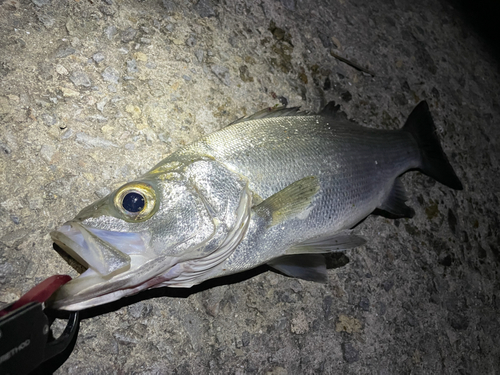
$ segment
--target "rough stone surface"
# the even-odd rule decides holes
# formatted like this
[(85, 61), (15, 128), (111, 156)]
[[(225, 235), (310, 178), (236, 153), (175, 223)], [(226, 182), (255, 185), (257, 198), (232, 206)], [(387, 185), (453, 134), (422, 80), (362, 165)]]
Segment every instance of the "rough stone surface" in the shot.
[[(416, 214), (411, 220), (390, 220), (372, 215), (355, 229), (369, 243), (332, 260), (328, 283), (323, 285), (288, 278), (266, 270), (188, 290), (157, 290), (95, 311), (85, 312), (75, 350), (56, 374), (291, 374), (470, 374), (494, 374), (500, 367), (500, 301), (499, 166), (500, 112), (498, 65), (482, 40), (447, 1), (316, 0), (208, 1), (85, 1), (0, 1), (0, 187), (0, 303), (11, 303), (38, 282), (56, 273), (78, 274), (52, 247), (49, 232), (105, 193), (143, 173), (172, 151), (245, 115), (282, 103), (315, 111), (334, 99), (350, 117), (367, 126), (384, 129), (400, 128), (416, 102), (428, 100), (444, 147), (465, 187), (463, 191), (454, 192), (418, 173), (408, 173), (403, 179)], [(337, 57), (349, 60), (366, 71), (357, 70)]]

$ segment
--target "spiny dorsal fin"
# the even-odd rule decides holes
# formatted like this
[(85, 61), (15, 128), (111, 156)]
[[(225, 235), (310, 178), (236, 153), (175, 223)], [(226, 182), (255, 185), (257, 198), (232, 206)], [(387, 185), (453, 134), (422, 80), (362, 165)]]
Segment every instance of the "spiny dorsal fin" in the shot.
[(289, 108), (281, 106), (279, 107), (269, 107), (259, 111), (251, 115), (242, 117), (229, 124), (228, 126), (243, 122), (248, 121), (267, 118), (280, 117), (292, 116), (301, 115), (307, 115), (310, 113), (304, 112), (299, 112), (300, 107), (293, 107)]
[[(281, 106), (279, 107), (269, 107), (259, 111), (251, 115), (242, 117), (229, 124), (228, 126), (247, 121), (262, 119), (267, 118), (281, 117), (294, 116), (303, 116), (316, 115), (308, 111), (300, 111), (300, 107), (291, 107), (289, 108)], [(334, 101), (330, 101), (318, 114), (318, 115), (331, 118), (340, 118), (348, 120), (346, 113), (341, 110), (339, 105), (337, 105)]]
[(258, 205), (253, 208), (254, 212), (260, 216), (265, 218), (269, 227), (276, 225), (305, 211), (310, 204), (314, 196), (320, 190), (319, 182), (316, 177), (311, 176), (302, 179), (295, 182), (268, 198)]

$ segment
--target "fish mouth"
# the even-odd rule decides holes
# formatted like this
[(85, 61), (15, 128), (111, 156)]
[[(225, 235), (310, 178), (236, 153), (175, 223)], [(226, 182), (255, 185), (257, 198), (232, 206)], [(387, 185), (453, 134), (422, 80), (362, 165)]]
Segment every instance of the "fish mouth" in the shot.
[(127, 239), (135, 239), (138, 247), (145, 245), (141, 241), (137, 241), (136, 234), (124, 233), (92, 229), (88, 229), (76, 222), (68, 222), (55, 231), (51, 232), (51, 236), (54, 242), (77, 261), (84, 266), (94, 269), (99, 275), (106, 276), (116, 272), (120, 272), (130, 267), (130, 257), (127, 253), (117, 250), (117, 248), (123, 248), (119, 245), (127, 245)]
[(153, 279), (160, 272), (150, 263), (155, 257), (150, 255), (147, 247), (148, 235), (144, 233), (120, 232), (89, 228), (76, 221), (69, 221), (56, 230), (50, 233), (54, 243), (74, 259), (87, 268), (87, 270), (60, 288), (47, 303), (51, 308), (75, 311), (113, 301), (130, 294), (138, 293), (137, 286)]

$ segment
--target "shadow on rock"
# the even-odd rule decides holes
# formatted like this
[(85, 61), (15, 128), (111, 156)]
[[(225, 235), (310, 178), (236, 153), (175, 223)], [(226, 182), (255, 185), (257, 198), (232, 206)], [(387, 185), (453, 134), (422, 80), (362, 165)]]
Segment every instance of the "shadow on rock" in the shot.
[[(208, 280), (198, 285), (188, 288), (180, 288), (164, 287), (146, 290), (139, 293), (107, 304), (86, 309), (80, 312), (80, 319), (82, 320), (105, 314), (116, 311), (122, 308), (148, 299), (164, 297), (173, 298), (186, 298), (194, 294), (217, 287), (224, 285), (236, 284), (250, 279), (267, 271), (278, 272), (266, 265), (262, 265), (253, 269), (235, 274)], [(325, 254), (327, 269), (333, 269), (342, 267), (349, 263), (349, 258), (342, 252), (337, 253)], [(69, 311), (47, 309), (47, 313), (54, 317), (59, 318), (67, 319), (69, 315)]]

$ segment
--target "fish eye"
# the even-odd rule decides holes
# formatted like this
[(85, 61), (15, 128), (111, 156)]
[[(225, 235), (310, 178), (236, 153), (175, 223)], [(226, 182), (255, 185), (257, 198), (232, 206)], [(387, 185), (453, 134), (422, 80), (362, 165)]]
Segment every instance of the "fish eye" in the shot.
[(122, 207), (127, 211), (132, 213), (136, 213), (140, 212), (144, 208), (145, 202), (144, 196), (142, 194), (135, 192), (130, 192), (125, 195), (122, 202)]
[(125, 217), (126, 221), (142, 221), (151, 217), (156, 212), (157, 202), (155, 190), (148, 184), (140, 182), (133, 182), (121, 187), (116, 193), (114, 197), (114, 203), (116, 207)]

